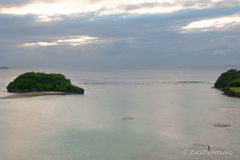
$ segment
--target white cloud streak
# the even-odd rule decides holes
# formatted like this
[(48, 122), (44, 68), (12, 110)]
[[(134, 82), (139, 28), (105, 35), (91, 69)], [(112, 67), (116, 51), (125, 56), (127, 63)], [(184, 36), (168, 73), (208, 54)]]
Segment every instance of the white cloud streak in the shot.
[(20, 45), (24, 47), (37, 46), (47, 46), (60, 45), (64, 45), (68, 44), (69, 45), (76, 46), (89, 43), (95, 43), (99, 42), (99, 38), (97, 37), (81, 36), (72, 36), (72, 39), (58, 40), (48, 43), (50, 42), (43, 42), (29, 43), (25, 43), (22, 45)]
[[(99, 16), (103, 15), (122, 14), (141, 14), (170, 13), (186, 9), (195, 9), (212, 8), (220, 1), (202, 0), (204, 1), (197, 0), (193, 1), (187, 0), (182, 1), (172, 0), (121, 0), (123, 1), (116, 0), (112, 0), (88, 1), (81, 1), (70, 0), (66, 1), (54, 1), (51, 3), (44, 1), (30, 1), (29, 3), (22, 5), (14, 5), (10, 7), (9, 6), (5, 7), (4, 6), (0, 7), (0, 14), (7, 14), (22, 15), (31, 14), (38, 15), (40, 19), (45, 20), (40, 16), (46, 16), (45, 21), (52, 20), (47, 17), (51, 16), (58, 15), (63, 15), (80, 14), (85, 13), (96, 12)], [(224, 1), (224, 5), (227, 5), (227, 1)], [(234, 0), (237, 1), (235, 4), (240, 1)]]
[(181, 28), (184, 30), (182, 33), (193, 31), (208, 31), (218, 29), (223, 29), (238, 25), (240, 24), (240, 16), (237, 16), (233, 15), (235, 16), (222, 17), (210, 19), (206, 19), (198, 21), (195, 21), (188, 24), (187, 26)]
[(35, 46), (46, 46), (59, 45), (57, 43), (53, 42), (50, 43), (46, 42), (37, 42), (35, 43), (25, 43), (22, 45), (26, 47)]

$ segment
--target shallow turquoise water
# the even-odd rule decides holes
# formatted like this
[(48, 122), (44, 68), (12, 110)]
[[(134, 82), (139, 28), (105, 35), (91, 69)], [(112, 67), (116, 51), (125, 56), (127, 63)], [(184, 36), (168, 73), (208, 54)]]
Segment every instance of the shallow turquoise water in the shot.
[[(240, 99), (224, 96), (219, 90), (211, 89), (219, 74), (232, 68), (240, 69), (240, 66), (220, 66), (216, 67), (129, 67), (101, 68), (14, 68), (7, 70), (0, 70), (0, 98), (10, 94), (5, 92), (7, 84), (18, 75), (27, 71), (35, 71), (51, 73), (62, 73), (75, 84), (85, 89), (85, 95), (56, 95), (19, 99), (0, 99), (0, 159), (9, 160), (30, 160), (34, 159), (45, 160), (117, 160), (139, 160), (180, 159), (239, 159), (240, 141), (239, 135), (240, 131)], [(203, 156), (190, 156), (182, 154), (185, 149), (190, 150), (205, 149), (209, 144), (212, 149), (224, 150), (229, 149), (233, 150), (233, 155), (222, 156), (218, 155)], [(217, 123), (231, 124), (231, 127), (223, 128), (213, 127)], [(134, 117), (134, 120), (122, 120), (123, 117)]]

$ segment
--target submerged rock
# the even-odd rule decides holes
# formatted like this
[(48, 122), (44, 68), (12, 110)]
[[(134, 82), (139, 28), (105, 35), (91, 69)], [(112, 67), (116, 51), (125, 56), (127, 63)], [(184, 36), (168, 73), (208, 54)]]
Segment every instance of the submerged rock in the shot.
[(0, 67), (0, 69), (9, 69), (6, 67)]
[(121, 119), (124, 120), (132, 120), (136, 118), (131, 117), (125, 117)]
[(216, 124), (213, 126), (222, 128), (225, 127), (230, 127), (232, 125), (228, 124)]

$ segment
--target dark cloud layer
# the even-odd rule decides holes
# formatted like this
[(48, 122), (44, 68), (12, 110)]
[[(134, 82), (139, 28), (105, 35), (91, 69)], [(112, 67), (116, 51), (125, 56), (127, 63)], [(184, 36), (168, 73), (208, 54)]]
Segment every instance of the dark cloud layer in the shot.
[[(235, 2), (227, 1), (220, 4), (214, 4), (214, 7), (202, 9), (186, 9), (171, 13), (135, 14), (124, 13), (120, 14), (99, 16), (99, 11), (94, 12), (66, 15), (57, 14), (49, 16), (51, 18), (61, 18), (61, 20), (39, 21), (39, 15), (31, 14), (22, 15), (0, 14), (0, 66), (85, 66), (146, 65), (204, 65), (239, 64), (240, 53), (240, 25), (236, 25), (232, 27), (220, 28), (212, 29), (208, 31), (198, 31), (184, 32), (182, 27), (186, 26), (192, 22), (207, 19), (230, 16), (239, 14), (240, 6), (232, 5)], [(123, 5), (120, 7), (127, 11), (140, 8), (150, 8), (158, 6), (170, 6), (174, 4), (170, 3), (147, 3), (149, 4), (127, 5)], [(76, 36), (83, 36), (98, 37), (99, 42), (85, 43), (74, 46), (70, 42)], [(18, 0), (6, 1), (1, 0), (0, 4), (4, 6), (19, 5), (25, 5), (31, 1), (22, 1)], [(60, 45), (42, 46), (37, 45), (27, 46), (23, 45), (40, 42), (55, 43), (59, 40), (69, 40), (69, 43), (57, 43)], [(178, 3), (186, 7), (199, 3), (204, 6), (211, 1), (206, 0), (204, 1), (182, 1)]]

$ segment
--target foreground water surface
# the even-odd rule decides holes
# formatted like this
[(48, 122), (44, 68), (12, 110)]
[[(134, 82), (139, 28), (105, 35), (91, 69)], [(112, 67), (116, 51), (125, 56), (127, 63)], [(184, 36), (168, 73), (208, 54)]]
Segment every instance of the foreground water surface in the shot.
[[(53, 95), (27, 98), (5, 99), (0, 99), (0, 159), (9, 160), (133, 160), (212, 159), (240, 159), (240, 98), (225, 97), (220, 90), (210, 88), (221, 73), (233, 68), (240, 69), (240, 66), (216, 66), (190, 67), (87, 67), (65, 68), (13, 68), (0, 70), (0, 98), (11, 94), (6, 92), (6, 85), (20, 74), (31, 71), (39, 72), (64, 74), (72, 83), (85, 89), (85, 95)], [(231, 155), (220, 155), (214, 154), (208, 155), (193, 155), (189, 152), (207, 149), (209, 145), (212, 150), (231, 151)], [(229, 124), (229, 127), (215, 127), (214, 124)], [(131, 117), (135, 119), (121, 120), (125, 117)]]

